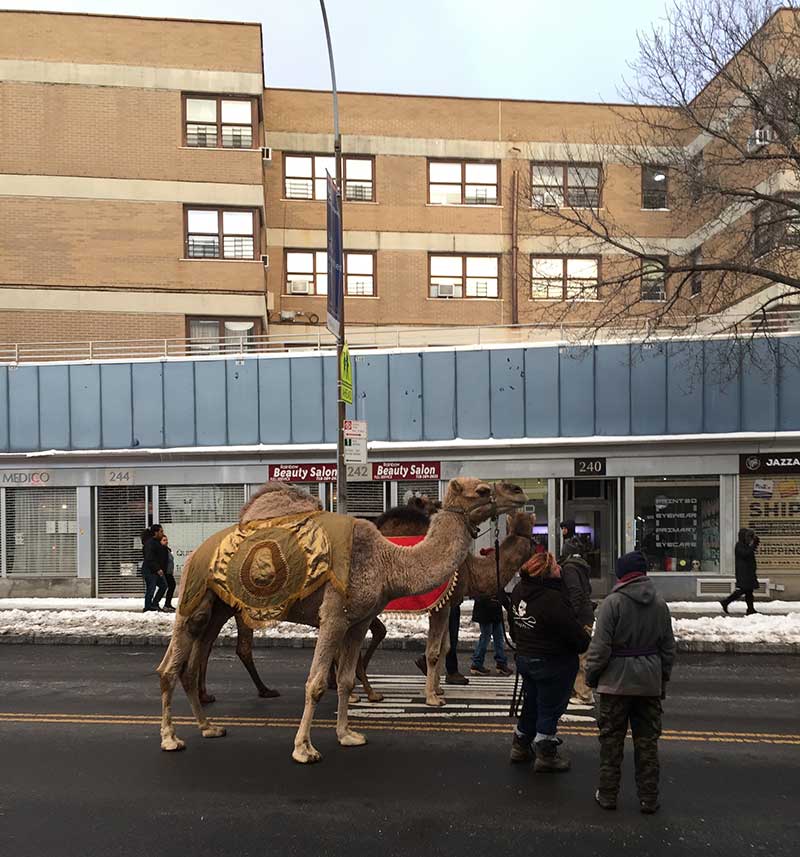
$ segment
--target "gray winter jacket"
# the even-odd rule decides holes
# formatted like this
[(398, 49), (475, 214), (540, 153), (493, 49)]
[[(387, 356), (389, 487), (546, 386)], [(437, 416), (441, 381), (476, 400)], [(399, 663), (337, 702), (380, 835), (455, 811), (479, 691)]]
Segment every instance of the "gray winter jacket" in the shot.
[(644, 575), (616, 585), (611, 594), (605, 598), (597, 613), (594, 635), (586, 656), (586, 682), (600, 693), (637, 696), (661, 696), (663, 683), (669, 680), (675, 656), (675, 645), (669, 609), (661, 596), (657, 594), (653, 582)]

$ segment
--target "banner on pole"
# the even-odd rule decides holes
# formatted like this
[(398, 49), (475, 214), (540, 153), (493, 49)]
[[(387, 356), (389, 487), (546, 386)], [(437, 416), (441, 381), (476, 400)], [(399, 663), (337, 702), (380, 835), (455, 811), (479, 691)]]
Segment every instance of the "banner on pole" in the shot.
[(352, 364), (347, 344), (344, 342), (341, 354), (340, 377), (340, 389), (339, 394), (340, 400), (348, 404), (353, 404), (353, 379)]
[(344, 296), (343, 291), (343, 251), (341, 241), (342, 236), (341, 225), (341, 197), (336, 183), (331, 175), (326, 170), (327, 182), (327, 249), (328, 271), (327, 328), (338, 340), (341, 335), (341, 322)]

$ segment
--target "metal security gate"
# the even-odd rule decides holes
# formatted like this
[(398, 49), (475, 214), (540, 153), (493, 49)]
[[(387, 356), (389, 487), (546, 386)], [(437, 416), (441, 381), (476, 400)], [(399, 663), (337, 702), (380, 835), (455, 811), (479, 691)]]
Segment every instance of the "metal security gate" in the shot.
[(6, 488), (4, 501), (5, 519), (4, 523), (6, 552), (5, 569), (8, 576), (25, 575), (73, 577), (77, 576), (77, 491), (73, 488)]
[(440, 500), (440, 480), (432, 479), (434, 480), (418, 480), (400, 481), (397, 483), (398, 505), (405, 505), (412, 496), (419, 496), (426, 497), (434, 501)]
[[(347, 486), (348, 514), (358, 517), (372, 518), (380, 516), (385, 510), (386, 506), (385, 500), (387, 483), (380, 481), (378, 482), (348, 482)], [(331, 510), (336, 512), (336, 483), (330, 483)]]
[(142, 557), (141, 533), (148, 523), (147, 515), (149, 491), (148, 487), (125, 486), (97, 487), (96, 492), (96, 548), (97, 594), (101, 596), (135, 596), (143, 594), (144, 588), (143, 580), (139, 573), (139, 567)]
[(179, 576), (188, 555), (209, 536), (237, 522), (245, 499), (245, 485), (234, 485), (158, 486), (158, 521), (163, 527), (173, 553), (175, 564), (175, 576)]

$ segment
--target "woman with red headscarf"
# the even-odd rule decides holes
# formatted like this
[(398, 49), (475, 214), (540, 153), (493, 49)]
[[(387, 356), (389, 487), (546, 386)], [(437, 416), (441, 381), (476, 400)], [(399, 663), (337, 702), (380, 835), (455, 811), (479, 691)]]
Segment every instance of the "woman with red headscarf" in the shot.
[(588, 649), (590, 637), (576, 618), (562, 583), (560, 567), (551, 553), (533, 555), (520, 569), (520, 581), (511, 594), (511, 626), (516, 645), (517, 672), (522, 676), (524, 693), (522, 711), (512, 739), (511, 763), (529, 762), (535, 757), (534, 772), (561, 772), (569, 770), (571, 763), (558, 752), (561, 741), (556, 735), (558, 722), (567, 708), (578, 667), (578, 655)]

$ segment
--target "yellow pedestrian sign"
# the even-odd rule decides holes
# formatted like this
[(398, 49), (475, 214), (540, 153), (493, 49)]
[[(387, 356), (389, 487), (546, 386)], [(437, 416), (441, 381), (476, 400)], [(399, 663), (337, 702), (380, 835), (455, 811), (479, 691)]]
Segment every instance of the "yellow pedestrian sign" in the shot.
[(347, 344), (343, 343), (340, 366), (340, 400), (348, 404), (353, 404), (353, 381), (352, 364)]

